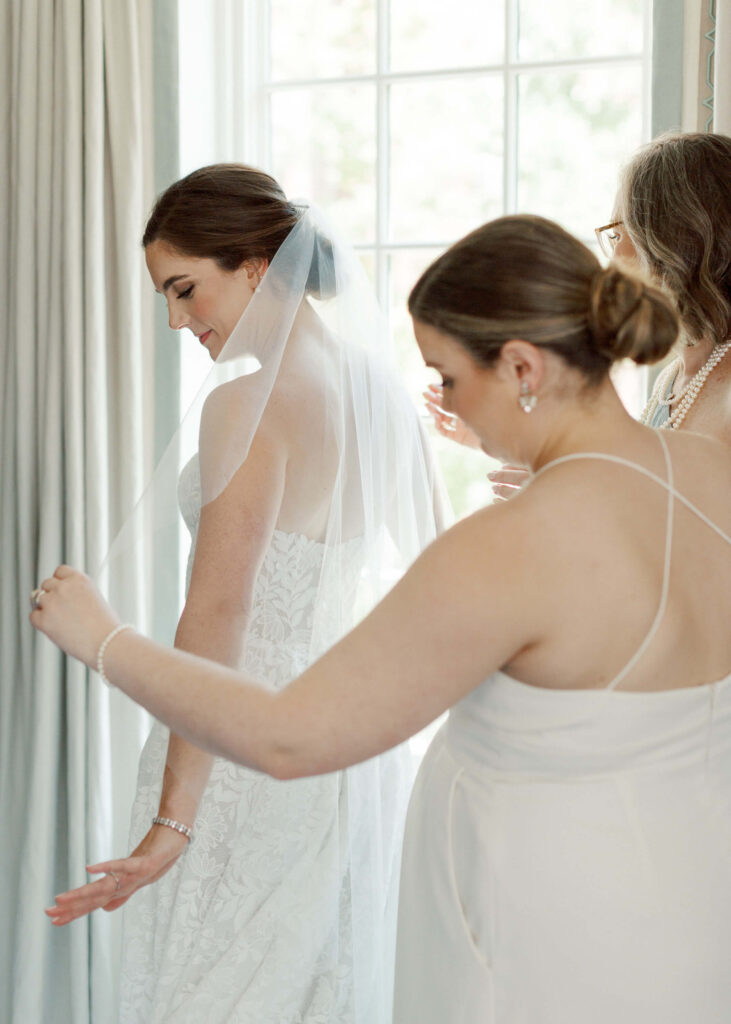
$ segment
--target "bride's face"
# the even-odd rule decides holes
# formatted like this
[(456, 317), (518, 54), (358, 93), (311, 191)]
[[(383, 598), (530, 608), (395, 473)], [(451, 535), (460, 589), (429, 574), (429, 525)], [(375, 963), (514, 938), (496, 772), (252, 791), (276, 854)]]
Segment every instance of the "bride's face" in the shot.
[(224, 270), (212, 259), (190, 257), (159, 240), (148, 244), (145, 254), (148, 270), (157, 291), (165, 296), (168, 306), (170, 328), (175, 329), (189, 328), (209, 352), (212, 359), (216, 359), (251, 299), (260, 278), (260, 269), (253, 263), (245, 262), (240, 268), (231, 272)]

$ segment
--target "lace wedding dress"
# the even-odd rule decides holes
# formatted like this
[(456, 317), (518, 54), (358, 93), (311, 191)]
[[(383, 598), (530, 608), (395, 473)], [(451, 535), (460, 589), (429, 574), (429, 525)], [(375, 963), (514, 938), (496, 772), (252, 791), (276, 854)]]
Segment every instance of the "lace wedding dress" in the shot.
[[(174, 867), (155, 884), (141, 889), (125, 907), (120, 1019), (125, 1024), (168, 1022), (207, 1024), (350, 1024), (354, 1021), (353, 914), (348, 826), (348, 774), (338, 773), (296, 781), (280, 782), (217, 758), (196, 817), (194, 840)], [(243, 666), (253, 676), (277, 689), (302, 672), (312, 657), (310, 642), (317, 596), (318, 629), (327, 598), (327, 581), (320, 578), (324, 546), (302, 535), (275, 531), (257, 579)], [(156, 722), (143, 752), (132, 819), (132, 847), (142, 839), (157, 811), (169, 732)], [(200, 511), (200, 476), (196, 457), (184, 468), (179, 485), (180, 506), (192, 536), (190, 571)], [(338, 595), (350, 593), (341, 571), (351, 574), (353, 587), (360, 571), (360, 542), (350, 541), (339, 563)], [(398, 873), (398, 841), (384, 847), (385, 875)], [(388, 759), (379, 763), (383, 786), (389, 786)], [(373, 940), (379, 942), (377, 913)]]

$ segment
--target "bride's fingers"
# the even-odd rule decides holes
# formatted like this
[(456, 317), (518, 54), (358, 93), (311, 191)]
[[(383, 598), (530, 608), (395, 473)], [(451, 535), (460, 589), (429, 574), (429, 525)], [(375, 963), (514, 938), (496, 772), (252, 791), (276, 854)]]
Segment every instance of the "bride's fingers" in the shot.
[(53, 575), (59, 579), (64, 579), (74, 574), (78, 571), (71, 567), (64, 564), (60, 564), (55, 570)]
[[(164, 873), (164, 869), (154, 873), (149, 879), (136, 877), (136, 872), (130, 869), (130, 858), (113, 860), (86, 867), (90, 874), (102, 873), (103, 877), (70, 891), (58, 894), (55, 906), (47, 908), (45, 912), (54, 925), (63, 926), (98, 909), (112, 911), (123, 905), (140, 886), (148, 881), (152, 881)], [(142, 868), (140, 858), (134, 867)]]
[(106, 874), (112, 872), (120, 873), (129, 871), (130, 867), (130, 862), (134, 859), (131, 857), (114, 859), (96, 864), (86, 866), (87, 873), (92, 875), (97, 874)]
[(90, 910), (74, 908), (74, 909), (60, 912), (56, 914), (52, 914), (46, 911), (52, 924), (57, 927), (63, 926), (86, 915), (91, 912)]
[(116, 896), (105, 887), (99, 889), (95, 892), (91, 892), (80, 895), (72, 893), (61, 894), (56, 899), (56, 905), (46, 909), (46, 914), (54, 921), (70, 919), (88, 914), (106, 905)]
[(100, 908), (106, 912), (111, 912), (118, 909), (126, 903), (132, 894), (131, 893), (112, 900)]
[(45, 913), (54, 924), (64, 923), (92, 913), (95, 910), (105, 906), (108, 901), (107, 896), (99, 900), (87, 900), (74, 902), (66, 906), (59, 906), (47, 908)]
[(67, 902), (91, 897), (93, 898), (102, 893), (109, 895), (116, 889), (117, 883), (111, 874), (106, 875), (102, 878), (88, 883), (75, 889), (58, 894), (55, 898), (57, 902)]

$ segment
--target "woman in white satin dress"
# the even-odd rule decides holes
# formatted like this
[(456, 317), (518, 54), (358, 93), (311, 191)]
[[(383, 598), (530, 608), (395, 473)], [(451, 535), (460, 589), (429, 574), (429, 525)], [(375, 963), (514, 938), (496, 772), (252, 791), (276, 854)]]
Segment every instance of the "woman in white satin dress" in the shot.
[[(416, 336), (425, 361), (439, 371), (448, 405), (498, 458), (531, 467), (534, 479), (515, 499), (473, 514), (435, 541), (370, 616), (281, 694), (273, 697), (240, 675), (163, 650), (127, 630), (104, 650), (109, 680), (171, 725), (229, 756), (283, 778), (322, 772), (372, 756), (451, 709), (422, 764), (410, 804), (400, 893), (395, 1022), (409, 1024), (724, 1024), (731, 1018), (731, 634), (731, 476), (723, 444), (688, 432), (655, 432), (626, 413), (607, 374), (617, 358), (650, 363), (668, 353), (678, 332), (675, 316), (663, 295), (619, 268), (602, 269), (591, 252), (557, 226), (534, 216), (492, 221), (453, 246), (424, 273), (409, 298)], [(81, 573), (62, 565), (48, 581), (32, 621), (69, 652), (91, 665), (118, 619)]]

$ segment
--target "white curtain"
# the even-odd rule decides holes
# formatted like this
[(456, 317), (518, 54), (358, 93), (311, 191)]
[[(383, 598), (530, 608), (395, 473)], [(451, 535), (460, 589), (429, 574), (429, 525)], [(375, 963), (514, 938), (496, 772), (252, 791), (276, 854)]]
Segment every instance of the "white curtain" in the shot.
[(153, 85), (154, 13), (149, 0), (4, 0), (0, 23), (2, 54), (0, 73), (0, 299), (4, 327), (0, 333), (0, 811), (0, 1019), (5, 1024), (107, 1024), (116, 1021), (119, 915), (98, 914), (56, 931), (42, 912), (57, 892), (86, 882), (85, 864), (126, 851), (129, 807), (145, 722), (131, 703), (108, 691), (31, 630), (27, 620), (29, 590), (61, 561), (88, 567), (97, 565), (142, 481), (154, 434), (154, 328), (151, 289), (144, 279), (139, 236), (154, 193)]

